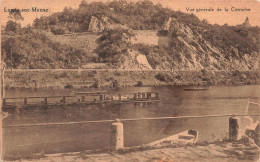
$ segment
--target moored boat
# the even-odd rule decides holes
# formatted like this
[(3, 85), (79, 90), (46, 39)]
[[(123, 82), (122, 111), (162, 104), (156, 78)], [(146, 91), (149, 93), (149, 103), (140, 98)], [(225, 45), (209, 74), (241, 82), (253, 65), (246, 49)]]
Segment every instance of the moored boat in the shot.
[(202, 91), (211, 89), (211, 87), (191, 87), (187, 88), (184, 88), (184, 91)]
[(195, 130), (186, 130), (182, 132), (181, 132), (165, 138), (155, 141), (146, 145), (151, 146), (160, 146), (164, 144), (186, 144), (190, 143), (191, 144), (195, 144), (197, 142), (198, 138), (198, 132)]

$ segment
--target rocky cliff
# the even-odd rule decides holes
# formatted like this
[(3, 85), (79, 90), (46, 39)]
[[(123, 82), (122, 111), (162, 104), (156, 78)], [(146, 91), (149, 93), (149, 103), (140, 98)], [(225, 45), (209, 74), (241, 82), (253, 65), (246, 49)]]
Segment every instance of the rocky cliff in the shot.
[[(134, 36), (129, 37), (131, 44), (125, 47), (125, 43), (127, 44), (130, 42), (120, 41), (121, 36), (117, 35), (118, 32), (114, 32), (110, 38), (105, 41), (105, 46), (100, 46), (99, 50), (106, 47), (108, 41), (112, 52), (114, 48), (118, 50), (117, 57), (115, 60), (119, 58), (117, 68), (132, 69), (141, 69), (174, 70), (199, 70), (203, 69), (212, 70), (257, 70), (259, 67), (259, 48), (257, 44), (259, 44), (259, 30), (258, 32), (258, 36), (251, 26), (248, 18), (240, 25), (233, 27), (226, 24), (222, 26), (209, 24), (205, 21), (199, 21), (195, 23), (191, 21), (185, 22), (180, 19), (170, 17), (161, 27), (162, 30), (135, 30), (133, 31), (128, 27), (124, 25), (116, 23), (109, 18), (104, 16), (100, 18), (92, 16), (89, 25), (89, 31), (97, 32), (101, 32), (105, 30), (116, 30), (120, 28), (124, 31), (131, 30)], [(104, 60), (109, 59), (103, 54), (99, 54)], [(136, 59), (142, 57), (143, 62)], [(132, 47), (138, 45), (137, 49)], [(113, 52), (109, 55), (113, 56)], [(121, 51), (128, 51), (126, 52), (120, 52)], [(145, 45), (145, 51), (143, 48)]]
[[(160, 68), (160, 66), (164, 66), (164, 70), (168, 65), (168, 69), (173, 68), (173, 69), (188, 70), (198, 70), (202, 69), (217, 70), (255, 70), (259, 68), (259, 54), (258, 50), (253, 50), (249, 53), (245, 53), (245, 52), (241, 50), (241, 47), (223, 43), (224, 49), (216, 44), (214, 42), (215, 37), (219, 37), (212, 34), (212, 41), (204, 38), (204, 34), (212, 31), (198, 27), (192, 29), (188, 26), (173, 18), (170, 18), (164, 27), (168, 34), (169, 47), (172, 52), (167, 52), (173, 55), (173, 60), (167, 60), (157, 68)], [(243, 25), (247, 27), (249, 23), (247, 19)], [(225, 49), (229, 51), (225, 51)]]
[(147, 60), (146, 56), (142, 54), (137, 51), (129, 49), (128, 49), (126, 53), (120, 59), (119, 68), (124, 69), (143, 69), (149, 69), (151, 70), (152, 68)]
[(105, 29), (112, 29), (120, 27), (124, 28), (128, 28), (126, 26), (119, 24), (117, 24), (112, 21), (107, 17), (102, 17), (99, 19), (93, 16), (92, 15), (90, 21), (89, 25), (88, 30), (94, 32), (101, 32)]

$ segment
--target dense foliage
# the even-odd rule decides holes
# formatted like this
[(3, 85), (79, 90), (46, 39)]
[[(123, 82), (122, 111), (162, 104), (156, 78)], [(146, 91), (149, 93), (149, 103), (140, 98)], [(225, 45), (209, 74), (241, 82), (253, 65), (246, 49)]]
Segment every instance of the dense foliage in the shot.
[(43, 32), (30, 30), (29, 34), (24, 33), (20, 35), (10, 36), (2, 38), (2, 54), (3, 58), (2, 58), (5, 62), (8, 68), (51, 68), (76, 68), (82, 64), (86, 64), (88, 62), (94, 62), (95, 60), (87, 55), (83, 50), (77, 49), (68, 45), (62, 45), (58, 43), (52, 42)]
[(135, 36), (134, 35), (132, 31), (128, 29), (124, 29), (124, 28), (119, 27), (114, 29), (105, 30), (103, 34), (99, 39), (98, 41), (99, 45), (96, 51), (99, 55), (101, 59), (105, 62), (116, 63), (116, 62), (120, 56), (120, 55), (124, 54), (131, 45), (131, 37)]
[(108, 17), (114, 23), (122, 24), (127, 26), (133, 29), (139, 30), (152, 29), (159, 29), (164, 22), (171, 16), (177, 15), (182, 13), (173, 14), (176, 13), (169, 9), (163, 7), (159, 4), (154, 5), (151, 1), (148, 0), (140, 1), (136, 3), (132, 2), (128, 2), (124, 0), (119, 0), (105, 3), (99, 2), (93, 2), (89, 4), (85, 1), (82, 1), (78, 9), (64, 8), (63, 12), (53, 14), (48, 17), (43, 17), (35, 19), (34, 24), (35, 28), (47, 30), (52, 30), (55, 28), (63, 28), (64, 32), (80, 32), (87, 31), (90, 22), (91, 16), (95, 16), (99, 19), (103, 16)]

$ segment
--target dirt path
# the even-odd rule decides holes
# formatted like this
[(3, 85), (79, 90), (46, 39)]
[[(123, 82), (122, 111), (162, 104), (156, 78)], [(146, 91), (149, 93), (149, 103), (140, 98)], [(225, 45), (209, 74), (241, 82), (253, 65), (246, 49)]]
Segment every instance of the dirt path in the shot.
[(242, 142), (217, 142), (205, 145), (201, 145), (190, 146), (175, 148), (165, 148), (149, 150), (141, 151), (132, 151), (122, 153), (114, 154), (102, 153), (104, 154), (87, 154), (83, 152), (77, 153), (60, 154), (46, 155), (42, 158), (27, 160), (20, 160), (23, 161), (57, 162), (61, 161), (70, 162), (79, 162), (83, 161), (92, 162), (140, 162), (138, 161), (145, 162), (194, 162), (198, 161), (213, 162), (235, 162), (239, 161), (246, 162), (260, 162), (259, 155), (259, 151), (253, 144)]

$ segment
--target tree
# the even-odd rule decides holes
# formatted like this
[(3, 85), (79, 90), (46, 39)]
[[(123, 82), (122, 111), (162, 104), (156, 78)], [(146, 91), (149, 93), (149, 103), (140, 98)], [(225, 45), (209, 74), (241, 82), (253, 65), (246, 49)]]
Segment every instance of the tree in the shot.
[(11, 19), (7, 22), (6, 27), (6, 29), (4, 30), (8, 31), (12, 31), (16, 33), (20, 31), (21, 27), (20, 23), (17, 23), (17, 21), (23, 21), (24, 19), (21, 14), (20, 9), (19, 11), (15, 12), (17, 11), (13, 12), (9, 12), (9, 14), (8, 18)]
[(13, 21), (9, 20), (6, 25), (5, 30), (6, 31), (11, 31), (15, 33), (18, 33), (20, 31), (21, 27), (21, 25), (17, 23), (16, 23)]
[(98, 52), (100, 57), (104, 59), (105, 61), (110, 62), (110, 60), (114, 62), (115, 61), (117, 61), (115, 56), (118, 55), (123, 54), (131, 44), (131, 37), (135, 36), (134, 35), (132, 31), (128, 29), (125, 29), (121, 27), (117, 27), (119, 28), (111, 29), (107, 29), (105, 30), (103, 35), (98, 40), (100, 45), (99, 46), (97, 49), (97, 53)]
[(23, 21), (24, 19), (22, 15), (21, 14), (20, 10), (16, 11), (18, 12), (14, 11), (16, 12), (9, 12), (9, 14), (8, 18), (12, 20), (14, 20), (15, 24), (17, 21)]
[(19, 41), (14, 38), (10, 38), (6, 40), (7, 41), (2, 42), (2, 47), (4, 47), (3, 49), (3, 53), (5, 53), (5, 56), (2, 56), (5, 58), (5, 62), (7, 66), (8, 67), (15, 68), (20, 64), (21, 58), (22, 57), (20, 53), (20, 45)]

